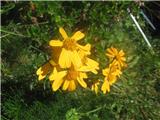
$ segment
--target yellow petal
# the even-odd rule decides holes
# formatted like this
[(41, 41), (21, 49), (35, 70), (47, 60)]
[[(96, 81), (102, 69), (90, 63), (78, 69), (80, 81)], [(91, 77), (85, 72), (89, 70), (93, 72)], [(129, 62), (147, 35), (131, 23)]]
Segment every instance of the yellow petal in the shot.
[(91, 89), (93, 92), (95, 88), (94, 83), (91, 87)]
[(68, 36), (64, 29), (62, 28), (63, 27), (59, 28), (59, 31), (64, 39), (67, 39), (68, 37)]
[(56, 75), (52, 72), (49, 77), (50, 82), (51, 81), (55, 80)]
[(71, 65), (71, 59), (72, 55), (71, 51), (69, 51), (63, 48), (59, 58), (59, 64), (61, 67), (62, 68), (69, 68)]
[(124, 56), (126, 54), (122, 51), (124, 50), (120, 50), (119, 54), (121, 55), (119, 56)]
[(119, 63), (122, 68), (123, 66), (123, 62), (120, 60), (118, 60), (118, 64)]
[(82, 62), (80, 57), (77, 52), (78, 51), (73, 51), (72, 53), (71, 51), (70, 59), (71, 59), (74, 66), (78, 68), (82, 65)]
[(87, 85), (84, 81), (83, 79), (78, 77), (77, 80), (82, 87), (86, 88), (87, 86)]
[(47, 74), (51, 71), (52, 67), (50, 64), (51, 63), (47, 63), (45, 64), (39, 68), (36, 72), (36, 74), (40, 77), (37, 79), (41, 80), (45, 78)]
[(91, 46), (92, 45), (88, 44), (84, 46), (77, 44), (77, 46), (81, 51), (82, 52), (86, 55), (90, 55), (91, 53), (90, 54)]
[(62, 72), (58, 72), (57, 75), (57, 79), (62, 79), (65, 75), (66, 77), (67, 71), (60, 71)]
[(82, 66), (77, 70), (81, 71), (86, 72), (90, 71), (94, 73), (95, 74), (99, 73), (97, 71), (99, 68), (99, 63), (89, 58), (86, 58), (85, 64), (87, 65), (83, 66)]
[(52, 85), (52, 87), (53, 91), (57, 91), (60, 87), (62, 84), (64, 80), (62, 79), (58, 79), (54, 81)]
[(98, 94), (98, 87), (99, 86), (95, 85), (95, 93)]
[(108, 76), (109, 72), (109, 70), (111, 69), (107, 68), (102, 70), (102, 74), (105, 76)]
[(80, 77), (83, 78), (88, 78), (87, 74), (85, 73), (80, 72)]
[(79, 68), (78, 71), (86, 72), (90, 71), (89, 67), (87, 66), (83, 66)]
[(67, 71), (63, 71), (59, 72), (56, 71), (56, 68), (54, 68), (54, 70), (50, 76), (49, 77), (50, 80), (53, 81), (51, 80), (63, 79), (63, 78), (67, 73)]
[(57, 76), (57, 71), (55, 67), (53, 71), (50, 75), (49, 78), (50, 82), (51, 81), (55, 80)]
[(114, 84), (117, 80), (117, 77), (115, 76), (110, 76), (109, 79), (109, 83), (110, 85)]
[(87, 58), (87, 63), (85, 63), (93, 68), (99, 68), (98, 65), (99, 67), (99, 63), (89, 58)]
[(116, 57), (114, 55), (107, 53), (106, 52), (106, 56), (111, 57), (111, 58)]
[(112, 74), (116, 76), (119, 76), (119, 78), (122, 73), (120, 69), (119, 71), (118, 67), (116, 70), (114, 70)]
[(68, 87), (68, 91), (72, 91), (76, 89), (75, 81), (73, 80), (71, 80)]
[(109, 93), (110, 89), (110, 88), (108, 80), (105, 80), (103, 84), (102, 85), (101, 90), (102, 90), (105, 95), (108, 90)]
[(108, 48), (107, 51), (109, 54), (114, 55), (115, 55), (111, 48)]
[(97, 70), (94, 69), (90, 71), (93, 72), (91, 73), (98, 74)]
[(122, 62), (123, 61), (126, 61), (126, 58), (125, 57), (121, 57)]
[(38, 80), (41, 80), (45, 78), (46, 76), (39, 75), (38, 78)]
[(116, 59), (114, 60), (113, 61), (113, 62), (109, 64), (109, 67), (115, 66), (119, 64), (119, 63)]
[(65, 80), (63, 86), (62, 90), (63, 88), (63, 90), (67, 90), (68, 87), (70, 82), (69, 80)]
[(115, 55), (117, 55), (118, 54), (118, 50), (116, 48), (112, 47), (111, 48), (112, 50)]
[(83, 66), (78, 69), (76, 70), (83, 72), (87, 72), (91, 71), (92, 73), (97, 74), (98, 73), (96, 69), (97, 69), (97, 68), (89, 66)]
[(91, 44), (86, 44), (82, 49), (86, 51), (90, 51), (91, 49)]
[(42, 68), (41, 66), (39, 69), (38, 67), (38, 70), (36, 72), (37, 75), (39, 75), (43, 73)]
[(63, 78), (67, 73), (66, 71), (62, 71), (57, 73), (56, 72), (55, 70), (55, 80), (52, 85), (53, 92), (54, 91), (55, 91), (59, 89), (63, 82), (64, 81)]
[(49, 43), (49, 45), (54, 47), (58, 46), (62, 46), (63, 44), (64, 43), (59, 40), (51, 40)]
[(83, 38), (84, 38), (85, 35), (83, 35), (85, 34), (80, 31), (77, 31), (71, 38), (77, 41)]

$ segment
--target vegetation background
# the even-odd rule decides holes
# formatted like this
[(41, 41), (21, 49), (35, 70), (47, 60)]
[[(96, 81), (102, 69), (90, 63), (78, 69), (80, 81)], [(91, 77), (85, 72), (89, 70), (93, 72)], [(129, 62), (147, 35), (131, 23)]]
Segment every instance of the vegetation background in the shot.
[[(2, 77), (1, 82), (1, 120), (58, 120), (111, 120), (160, 120), (160, 39), (159, 35), (151, 30), (140, 13), (140, 2), (111, 2), (89, 2), (83, 1), (71, 2), (17, 2), (11, 2), (3, 1), (1, 5), (1, 73)], [(36, 71), (38, 67), (45, 63), (48, 58), (47, 54), (48, 50), (48, 43), (53, 37), (58, 39), (59, 35), (58, 29), (61, 25), (66, 31), (71, 33), (80, 30), (84, 32), (86, 36), (82, 43), (90, 42), (92, 45), (93, 58), (101, 63), (101, 68), (105, 68), (109, 60), (104, 55), (106, 48), (113, 46), (124, 50), (126, 54), (128, 66), (118, 82), (111, 87), (111, 92), (105, 95), (100, 93), (97, 95), (89, 90), (78, 89), (74, 92), (67, 92), (59, 91), (54, 93), (51, 89), (47, 78), (41, 82), (37, 80)], [(132, 12), (138, 21), (140, 25), (149, 39), (153, 47), (154, 53), (149, 50), (141, 35), (138, 31), (132, 20), (127, 12), (127, 7), (131, 8)], [(150, 8), (150, 2), (143, 2), (145, 9), (152, 11)], [(156, 2), (152, 2), (156, 5), (160, 4)]]

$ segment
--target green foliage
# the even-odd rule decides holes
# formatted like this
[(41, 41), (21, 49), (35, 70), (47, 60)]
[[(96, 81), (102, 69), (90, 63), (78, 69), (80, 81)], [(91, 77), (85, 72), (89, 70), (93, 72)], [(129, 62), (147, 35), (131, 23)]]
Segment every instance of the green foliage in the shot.
[(79, 120), (80, 118), (76, 110), (76, 109), (73, 108), (71, 109), (68, 111), (67, 110), (66, 116), (66, 120)]
[[(1, 62), (2, 84), (2, 120), (8, 120), (12, 119), (17, 120), (64, 120), (62, 119), (71, 120), (116, 120), (130, 120), (149, 119), (158, 120), (160, 117), (160, 80), (160, 44), (159, 37), (152, 37), (149, 32), (143, 20), (139, 14), (139, 6), (134, 2), (125, 1), (115, 2), (111, 1), (107, 2), (89, 2), (85, 1), (69, 2), (56, 1), (35, 2), (2, 2), (1, 14), (2, 18), (1, 33), (1, 52), (2, 58)], [(47, 53), (49, 54), (48, 42), (52, 39), (58, 39), (60, 36), (58, 30), (60, 26), (64, 27), (66, 31), (71, 33), (77, 30), (80, 30), (84, 32), (86, 36), (82, 44), (88, 42), (92, 44), (92, 51), (93, 55), (91, 57), (100, 62), (100, 68), (105, 68), (108, 64), (108, 60), (105, 56), (106, 47), (114, 46), (125, 51), (127, 58), (128, 67), (117, 83), (111, 87), (111, 92), (106, 95), (100, 93), (96, 95), (89, 90), (83, 90), (79, 88), (75, 92), (67, 93), (60, 91), (54, 93), (51, 90), (50, 85), (47, 79), (43, 81), (38, 81), (35, 73), (38, 67), (45, 63), (49, 59)], [(133, 23), (127, 12), (127, 7), (131, 8), (134, 15), (139, 18), (138, 21), (144, 30), (153, 47), (154, 53), (151, 52), (148, 48), (142, 37)], [(96, 79), (100, 76), (91, 76), (91, 79)]]

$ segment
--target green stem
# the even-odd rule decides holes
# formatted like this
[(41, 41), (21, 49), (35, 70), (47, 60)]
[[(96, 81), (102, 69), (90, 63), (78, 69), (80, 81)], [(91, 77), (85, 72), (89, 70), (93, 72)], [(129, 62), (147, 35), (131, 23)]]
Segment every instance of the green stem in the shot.
[(39, 49), (40, 48), (35, 47), (32, 45), (29, 47), (32, 48), (41, 53), (43, 53), (45, 52)]
[(19, 25), (23, 27), (24, 26), (33, 26), (40, 25), (44, 25), (50, 23), (47, 21), (45, 22), (43, 22), (32, 24), (21, 25)]
[(105, 105), (97, 108), (93, 110), (89, 111), (85, 113), (78, 113), (81, 115), (88, 115), (95, 112), (100, 111), (98, 110), (102, 109), (106, 107), (106, 103)]
[(19, 34), (12, 32), (4, 30), (1, 29), (0, 31), (11, 35), (14, 35), (22, 37), (28, 37), (30, 36), (25, 36), (21, 34)]
[(11, 34), (6, 34), (0, 37), (0, 39), (1, 39)]

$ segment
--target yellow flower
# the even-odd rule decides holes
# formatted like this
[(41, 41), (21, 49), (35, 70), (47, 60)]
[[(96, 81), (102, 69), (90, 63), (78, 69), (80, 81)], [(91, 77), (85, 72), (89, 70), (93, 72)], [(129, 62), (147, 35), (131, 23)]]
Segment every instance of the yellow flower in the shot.
[(52, 62), (54, 65), (54, 63), (55, 62), (52, 61), (46, 63), (37, 70), (36, 73), (38, 76), (38, 80), (40, 80), (44, 79), (49, 72), (53, 69), (53, 66), (49, 63)]
[(111, 85), (116, 82), (117, 78), (117, 75), (119, 78), (122, 73), (120, 69), (118, 67), (116, 63), (117, 62), (112, 62), (109, 66), (109, 67), (103, 70), (102, 71), (103, 75), (108, 79), (110, 85)]
[[(49, 73), (51, 73), (49, 77), (50, 82), (52, 83), (52, 87), (53, 91), (57, 91), (58, 89), (62, 88), (62, 90), (66, 90), (71, 91), (75, 90), (78, 84), (79, 84), (84, 88), (88, 87), (87, 86), (86, 82), (83, 80), (86, 78), (88, 78), (86, 72), (90, 72), (90, 71), (96, 74), (97, 74), (97, 70), (99, 69), (99, 63), (87, 57), (91, 54), (90, 49), (91, 51), (91, 46), (90, 44), (86, 44), (85, 46), (80, 45), (76, 42), (85, 37), (85, 35), (82, 32), (78, 31), (71, 37), (68, 37), (68, 36), (64, 30), (63, 28), (59, 28), (59, 32), (60, 32), (63, 38), (63, 41), (57, 40), (51, 40), (49, 43), (50, 47), (51, 45), (50, 53), (50, 55), (51, 53), (49, 62), (44, 65), (37, 70), (38, 79), (40, 80), (44, 79), (47, 75)], [(96, 86), (95, 89), (97, 89)]]
[(97, 95), (98, 93), (98, 87), (100, 83), (100, 80), (99, 80), (94, 83), (93, 84), (91, 87), (91, 90), (95, 92)]
[(108, 91), (109, 93), (110, 89), (110, 86), (114, 84), (117, 81), (117, 77), (120, 77), (121, 73), (122, 75), (121, 69), (122, 67), (126, 67), (128, 65), (124, 62), (126, 62), (126, 58), (124, 57), (125, 53), (124, 54), (123, 50), (118, 51), (116, 48), (112, 47), (110, 48), (108, 48), (107, 51), (106, 55), (110, 58), (111, 64), (110, 62), (109, 67), (103, 70), (102, 71), (102, 72), (105, 77), (104, 79), (104, 83), (102, 85), (101, 90), (102, 90), (104, 94)]
[(63, 28), (59, 28), (59, 32), (60, 32), (63, 38), (63, 41), (57, 40), (51, 40), (49, 43), (50, 46), (55, 47), (61, 47), (62, 50), (60, 54), (58, 62), (61, 68), (67, 68), (71, 67), (72, 63), (75, 67), (79, 68), (78, 67), (82, 66), (82, 62), (80, 57), (77, 51), (80, 50), (84, 51), (85, 53), (86, 49), (85, 46), (81, 46), (76, 42), (83, 38), (84, 38), (85, 34), (79, 31), (77, 31), (72, 37), (68, 37), (68, 36), (64, 29)]
[(88, 87), (87, 86), (86, 82), (82, 79), (86, 78), (87, 78), (87, 77), (86, 73), (81, 72), (76, 70), (72, 65), (68, 70), (59, 71), (59, 73), (56, 68), (56, 66), (53, 71), (49, 77), (49, 78), (52, 83), (53, 81), (52, 86), (53, 91), (57, 91), (62, 85), (62, 89), (65, 90), (71, 91), (75, 90), (78, 83), (84, 88)]
[(104, 80), (104, 84), (103, 82), (101, 89), (105, 95), (106, 91), (110, 92), (110, 85), (111, 85), (117, 81), (117, 75), (119, 78), (121, 73), (122, 74), (121, 70), (118, 68), (117, 63), (113, 61), (109, 66), (110, 67), (103, 70), (102, 71), (103, 75), (105, 76)]
[(108, 48), (107, 51), (106, 55), (111, 59), (112, 62), (113, 60), (117, 61), (119, 68), (124, 67), (126, 67), (128, 65), (124, 62), (126, 62), (126, 58), (124, 57), (125, 53), (124, 54), (123, 50), (118, 51), (116, 48), (112, 47), (110, 48)]
[(97, 71), (99, 68), (99, 63), (94, 60), (87, 57), (89, 54), (90, 56), (90, 50), (91, 46), (92, 45), (88, 44), (86, 46), (85, 45), (83, 50), (79, 50), (78, 53), (79, 54), (81, 59), (82, 59), (82, 64), (84, 65), (80, 67), (79, 70), (79, 71), (83, 71), (88, 72), (90, 71), (94, 73), (95, 74), (99, 73)]
[(105, 95), (107, 91), (110, 92), (110, 86), (108, 81), (106, 77), (105, 78), (104, 83), (102, 85), (101, 90), (102, 90)]
[(83, 60), (84, 66), (81, 67), (80, 66), (79, 71), (83, 71), (87, 72), (91, 71), (92, 73), (97, 74), (98, 72), (97, 71), (99, 68), (99, 63), (87, 57), (84, 59)]
[(80, 50), (79, 48), (78, 53), (80, 56), (82, 58), (86, 56), (91, 54), (90, 49), (91, 51), (91, 44), (87, 44), (84, 46), (79, 46)]

